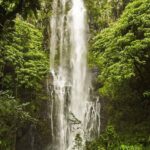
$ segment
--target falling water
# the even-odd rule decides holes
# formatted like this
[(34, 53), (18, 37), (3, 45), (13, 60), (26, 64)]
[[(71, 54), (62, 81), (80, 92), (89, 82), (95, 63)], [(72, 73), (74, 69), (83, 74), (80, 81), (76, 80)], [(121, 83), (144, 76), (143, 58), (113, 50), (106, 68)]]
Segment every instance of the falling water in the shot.
[(54, 0), (52, 6), (52, 14), (50, 22), (50, 31), (49, 29), (50, 39), (50, 77), (52, 81), (50, 80), (51, 88), (49, 88), (51, 105), (50, 114), (51, 122), (52, 144), (53, 146), (48, 149), (55, 150), (64, 150), (79, 149), (79, 145), (75, 142), (80, 138), (80, 149), (83, 150), (85, 140), (89, 140), (94, 137), (94, 135), (100, 132), (100, 105), (98, 100), (94, 100), (90, 95), (90, 91), (91, 87), (90, 79), (87, 67), (87, 32), (88, 26), (86, 20), (86, 11), (83, 0)]

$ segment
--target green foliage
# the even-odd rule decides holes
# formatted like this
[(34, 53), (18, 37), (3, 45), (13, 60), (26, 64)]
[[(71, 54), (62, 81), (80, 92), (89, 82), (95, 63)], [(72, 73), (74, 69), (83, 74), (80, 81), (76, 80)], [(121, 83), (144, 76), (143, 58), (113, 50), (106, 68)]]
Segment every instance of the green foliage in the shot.
[(82, 138), (80, 134), (78, 134), (80, 133), (76, 134), (75, 140), (75, 144), (73, 148), (75, 150), (82, 150), (83, 148)]
[(95, 34), (97, 31), (101, 31), (103, 29), (107, 27), (113, 22), (117, 20), (117, 18), (119, 18), (123, 11), (125, 7), (130, 1), (131, 0), (108, 0), (110, 1), (104, 0), (89, 0), (85, 1), (85, 2), (88, 9), (87, 14), (88, 12), (88, 18), (91, 32)]
[(120, 150), (142, 150), (142, 147), (140, 145), (138, 146), (139, 145), (135, 146), (137, 145), (133, 146), (125, 145), (121, 145)]
[[(44, 20), (47, 17), (48, 18), (50, 14), (46, 12), (50, 7), (51, 1), (43, 0), (0, 0), (0, 91), (4, 91), (9, 90), (14, 100), (10, 100), (5, 97), (5, 101), (1, 101), (1, 96), (0, 99), (0, 111), (2, 107), (3, 109), (0, 113), (0, 117), (3, 112), (7, 121), (5, 124), (4, 118), (0, 119), (0, 149), (5, 150), (10, 150), (15, 149), (15, 145), (19, 143), (24, 137), (23, 132), (28, 130), (33, 123), (35, 127), (36, 125), (37, 134), (40, 134), (40, 138), (45, 142), (49, 143), (50, 132), (48, 118), (42, 116), (43, 112), (47, 106), (47, 94), (44, 86), (45, 82), (45, 78), (47, 74), (49, 69), (49, 65), (48, 56), (43, 45), (44, 38), (42, 33), (44, 27), (41, 27), (41, 24), (46, 26)], [(29, 114), (38, 120), (42, 121), (34, 124), (32, 119), (28, 118), (26, 120), (24, 113)], [(5, 109), (10, 110), (9, 112), (5, 111)], [(37, 17), (41, 17), (38, 21)], [(22, 111), (18, 114), (18, 110)], [(4, 128), (5, 132), (1, 132)], [(24, 18), (27, 21), (23, 21)], [(11, 113), (15, 117), (11, 116)], [(30, 24), (32, 23), (36, 25)], [(5, 105), (5, 107), (2, 106)]]
[(117, 134), (116, 133), (116, 132), (112, 126), (109, 126), (105, 129), (107, 130), (103, 133), (101, 133), (100, 137), (96, 140), (92, 142), (87, 143), (86, 148), (88, 150), (108, 150), (106, 149), (111, 150), (115, 150), (116, 146), (117, 148), (119, 144), (119, 138)]
[(13, 20), (16, 18), (17, 14), (20, 14), (23, 18), (27, 18), (28, 15), (34, 14), (36, 17), (37, 13), (37, 12), (40, 8), (40, 1), (38, 0), (1, 0), (0, 3), (0, 32), (1, 34), (5, 33), (4, 34), (9, 31), (8, 28), (11, 28), (15, 24)]
[[(43, 35), (43, 28), (46, 28), (46, 24), (49, 20), (50, 10), (48, 10), (50, 7), (51, 1), (43, 0), (42, 1), (36, 0), (0, 0), (0, 66), (0, 91), (4, 91), (9, 90), (9, 94), (7, 93), (3, 94), (3, 96), (0, 96), (0, 149), (5, 150), (9, 150), (16, 149), (16, 145), (20, 144), (24, 140), (26, 143), (26, 138), (24, 134), (24, 130), (28, 132), (27, 130), (32, 126), (34, 126), (37, 134), (36, 138), (40, 137), (40, 141), (44, 143), (45, 148), (47, 143), (49, 143), (50, 139), (51, 132), (49, 126), (49, 121), (45, 115), (46, 110), (47, 106), (46, 106), (48, 98), (47, 98), (45, 86), (45, 79), (47, 75), (49, 68), (49, 64), (47, 52), (45, 50), (45, 44), (43, 47), (43, 41), (45, 42)], [(38, 21), (37, 16), (41, 18)], [(41, 12), (37, 10), (42, 9)], [(8, 95), (14, 95), (12, 97)], [(36, 120), (32, 118), (33, 116)], [(42, 7), (40, 8), (41, 3)], [(26, 21), (22, 20), (25, 19)]]
[(86, 150), (148, 150), (149, 148), (149, 146), (147, 145), (142, 145), (142, 144), (137, 142), (133, 143), (130, 142), (131, 138), (130, 136), (129, 140), (125, 139), (122, 140), (122, 137), (118, 135), (113, 126), (109, 125), (108, 125), (105, 131), (102, 132), (99, 138), (91, 142), (87, 142), (86, 145)]
[(25, 123), (34, 122), (35, 120), (31, 117), (29, 113), (25, 111), (25, 109), (28, 104), (29, 103), (26, 103), (20, 104), (19, 101), (15, 100), (14, 97), (10, 96), (8, 92), (4, 92), (0, 91), (0, 126), (0, 149), (6, 149), (12, 147), (15, 141), (14, 141), (16, 137), (16, 131), (23, 126), (24, 126)]
[[(41, 82), (46, 74), (48, 69), (48, 60), (46, 55), (42, 49), (42, 35), (41, 31), (37, 29), (32, 25), (20, 20), (21, 19), (17, 19), (16, 22), (15, 31), (6, 36), (7, 40), (1, 40), (2, 46), (2, 50), (1, 50), (3, 58), (1, 58), (2, 66), (1, 74), (2, 80), (2, 84), (3, 88), (8, 89), (21, 88), (19, 87), (26, 88), (36, 89), (40, 88)], [(12, 84), (7, 84), (10, 83)]]
[[(39, 113), (41, 106), (41, 102), (45, 100), (46, 96), (43, 98), (43, 93), (46, 94), (43, 90), (43, 82), (48, 71), (48, 58), (46, 52), (43, 50), (42, 41), (43, 40), (42, 31), (38, 29), (34, 26), (18, 18), (15, 21), (14, 31), (9, 32), (0, 39), (0, 90), (3, 91), (9, 90), (11, 94), (16, 98), (11, 98), (5, 96), (4, 98), (0, 97), (0, 144), (0, 149), (6, 149), (10, 150), (14, 149), (16, 142), (17, 137), (18, 137), (17, 133), (25, 128), (31, 124), (33, 124), (34, 119), (31, 118), (29, 114), (38, 120), (40, 117)], [(40, 128), (41, 127), (39, 123), (35, 127)], [(29, 105), (27, 105), (29, 101)]]
[[(149, 60), (150, 54), (148, 50), (150, 47), (150, 38), (148, 34), (150, 30), (149, 25), (150, 27), (149, 19), (150, 21), (149, 14), (150, 14), (149, 9), (149, 1), (147, 0), (143, 1), (139, 0), (135, 1), (128, 6), (123, 14), (119, 20), (111, 27), (102, 31), (95, 39), (94, 46), (94, 51), (99, 51), (99, 61), (98, 63), (101, 71), (100, 80), (105, 84), (101, 90), (102, 93), (107, 94), (114, 96), (116, 90), (117, 94), (119, 89), (125, 81), (126, 83), (130, 79), (135, 79), (135, 78), (140, 80), (149, 82), (148, 76), (149, 72), (148, 72), (147, 68), (149, 64)], [(144, 72), (147, 76), (142, 77)]]
[[(99, 68), (99, 74), (98, 79), (101, 85), (99, 90), (100, 94), (107, 97), (108, 101), (107, 111), (109, 112), (109, 122), (113, 125), (118, 136), (119, 136), (120, 146), (122, 145), (122, 149), (146, 149), (149, 145), (149, 133), (150, 129), (149, 125), (150, 119), (150, 99), (149, 95), (150, 87), (150, 36), (150, 5), (149, 0), (134, 0), (129, 3), (125, 10), (119, 19), (109, 27), (101, 31), (93, 40), (92, 50), (90, 54), (90, 58), (93, 62), (90, 61), (92, 67), (95, 66)], [(100, 142), (102, 139), (98, 143), (96, 140), (94, 145), (99, 145), (94, 149), (98, 149), (98, 146), (102, 144)], [(116, 150), (118, 148), (113, 148)], [(94, 61), (91, 59), (94, 58)]]

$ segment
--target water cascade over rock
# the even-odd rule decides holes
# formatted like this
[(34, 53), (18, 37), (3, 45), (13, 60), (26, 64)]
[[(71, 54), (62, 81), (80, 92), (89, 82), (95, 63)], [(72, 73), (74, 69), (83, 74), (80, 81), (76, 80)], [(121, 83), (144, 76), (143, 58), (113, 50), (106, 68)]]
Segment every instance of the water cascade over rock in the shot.
[(85, 141), (90, 140), (96, 136), (100, 131), (100, 105), (99, 101), (97, 97), (91, 95), (91, 82), (90, 75), (87, 68), (87, 31), (88, 27), (86, 19), (86, 9), (83, 0), (54, 0), (52, 6), (52, 15), (50, 21), (50, 26), (49, 33), (50, 37), (49, 41), (50, 49), (50, 80), (48, 86), (49, 91), (50, 95), (50, 112), (49, 116), (51, 120), (51, 129), (52, 143), (48, 150), (70, 150), (74, 149), (76, 150), (80, 149), (83, 150)]

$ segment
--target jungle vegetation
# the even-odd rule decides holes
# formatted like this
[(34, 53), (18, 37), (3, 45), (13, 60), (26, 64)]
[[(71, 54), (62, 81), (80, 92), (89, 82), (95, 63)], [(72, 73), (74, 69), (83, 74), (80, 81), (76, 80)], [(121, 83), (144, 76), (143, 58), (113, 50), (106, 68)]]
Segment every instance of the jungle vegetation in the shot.
[[(91, 70), (97, 69), (98, 71), (95, 81), (95, 90), (105, 102), (106, 124), (95, 141), (87, 141), (86, 146), (87, 150), (150, 150), (150, 0), (85, 0), (88, 15), (89, 31), (89, 50), (88, 63)], [(46, 106), (48, 97), (46, 91), (46, 81), (49, 71), (49, 54), (47, 38), (48, 37), (47, 28), (49, 22), (49, 18), (51, 14), (51, 0), (0, 0), (0, 150), (19, 150), (18, 145), (25, 142), (21, 138), (32, 126), (37, 134), (37, 143), (41, 140), (40, 146), (48, 144), (50, 131), (46, 113)], [(78, 143), (81, 142), (77, 139)]]

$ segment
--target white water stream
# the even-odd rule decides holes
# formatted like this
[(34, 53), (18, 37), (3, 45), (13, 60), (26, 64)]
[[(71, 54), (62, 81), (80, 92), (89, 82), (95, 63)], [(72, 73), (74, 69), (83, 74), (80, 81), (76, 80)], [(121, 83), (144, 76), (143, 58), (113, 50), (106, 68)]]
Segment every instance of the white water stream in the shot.
[(53, 87), (50, 92), (54, 95), (51, 98), (51, 109), (50, 113), (51, 123), (51, 130), (52, 134), (53, 146), (48, 150), (70, 150), (74, 149), (76, 150), (80, 149), (83, 150), (84, 142), (94, 137), (94, 131), (97, 135), (100, 131), (100, 104), (98, 100), (92, 101), (90, 95), (91, 83), (87, 67), (87, 29), (88, 27), (86, 19), (86, 9), (83, 0), (54, 0), (52, 6), (52, 14), (50, 22), (50, 61), (51, 83)]

